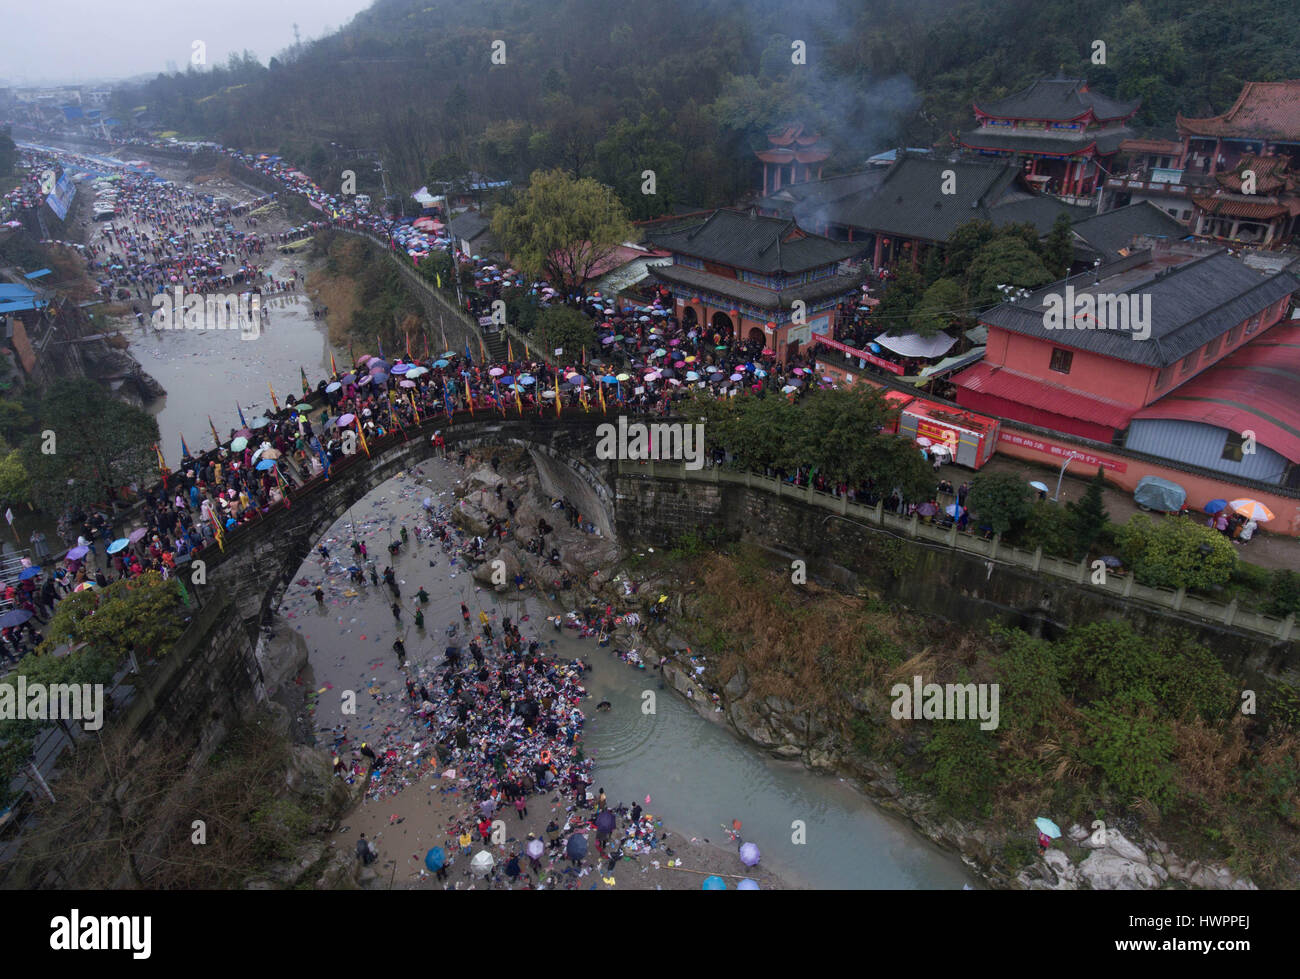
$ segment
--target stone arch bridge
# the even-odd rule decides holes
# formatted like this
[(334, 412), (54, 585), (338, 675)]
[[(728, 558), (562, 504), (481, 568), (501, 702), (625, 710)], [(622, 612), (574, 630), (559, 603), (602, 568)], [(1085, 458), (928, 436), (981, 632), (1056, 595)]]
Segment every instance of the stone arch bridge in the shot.
[(224, 552), (214, 547), (205, 550), (207, 585), (199, 587), (201, 599), (214, 586), (228, 593), (251, 634), (276, 602), (325, 531), (367, 493), (389, 479), (433, 457), (432, 435), (441, 430), (448, 452), (493, 445), (525, 448), (536, 466), (544, 491), (569, 498), (607, 536), (614, 536), (614, 463), (596, 459), (597, 425), (617, 418), (568, 409), (563, 416), (501, 418), (497, 416), (458, 414), (452, 422), (443, 414), (369, 443), (369, 456), (362, 450), (332, 465), (328, 480), (322, 475), (293, 490), (288, 507), (280, 506), (267, 515), (228, 533)]

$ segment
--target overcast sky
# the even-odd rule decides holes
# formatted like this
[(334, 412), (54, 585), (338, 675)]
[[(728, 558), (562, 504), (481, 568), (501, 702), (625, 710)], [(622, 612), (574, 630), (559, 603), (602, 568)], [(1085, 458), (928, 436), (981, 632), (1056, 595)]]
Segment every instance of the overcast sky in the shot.
[(4, 4), (0, 20), (0, 80), (19, 85), (121, 78), (165, 71), (170, 60), (182, 71), (189, 65), (194, 41), (204, 41), (208, 65), (224, 62), (231, 51), (251, 50), (263, 64), (293, 42), (293, 25), (297, 22), (303, 41), (323, 36), (326, 27), (336, 30), (371, 4), (368, 0), (67, 0), (22, 0)]

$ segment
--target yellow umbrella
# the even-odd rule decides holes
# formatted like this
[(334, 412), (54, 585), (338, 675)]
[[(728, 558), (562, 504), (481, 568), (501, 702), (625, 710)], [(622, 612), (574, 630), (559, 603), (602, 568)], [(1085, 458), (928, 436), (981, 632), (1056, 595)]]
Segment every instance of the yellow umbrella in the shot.
[(1257, 501), (1249, 499), (1238, 499), (1228, 503), (1232, 510), (1260, 523), (1271, 521), (1276, 516), (1265, 505)]

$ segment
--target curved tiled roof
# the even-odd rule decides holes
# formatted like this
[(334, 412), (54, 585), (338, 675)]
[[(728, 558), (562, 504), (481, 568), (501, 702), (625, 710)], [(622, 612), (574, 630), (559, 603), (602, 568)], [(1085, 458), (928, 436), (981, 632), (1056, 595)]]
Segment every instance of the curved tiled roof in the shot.
[(1205, 118), (1187, 118), (1179, 114), (1176, 120), (1178, 131), (1183, 135), (1236, 138), (1277, 139), (1288, 141), (1300, 141), (1300, 78), (1284, 81), (1247, 83), (1231, 108), (1221, 115)]
[(1003, 119), (1066, 121), (1078, 119), (1090, 113), (1100, 121), (1126, 119), (1136, 112), (1140, 102), (1123, 103), (1088, 90), (1086, 79), (1040, 79), (1022, 91), (993, 102), (974, 104), (977, 113)]

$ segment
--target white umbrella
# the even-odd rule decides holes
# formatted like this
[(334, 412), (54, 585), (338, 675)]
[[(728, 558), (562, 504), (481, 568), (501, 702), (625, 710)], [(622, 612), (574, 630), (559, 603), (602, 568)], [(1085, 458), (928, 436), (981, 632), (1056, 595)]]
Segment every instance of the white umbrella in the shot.
[(472, 858), (470, 866), (472, 871), (479, 876), (486, 877), (490, 874), (494, 866), (494, 859), (491, 853), (485, 850), (481, 850)]

